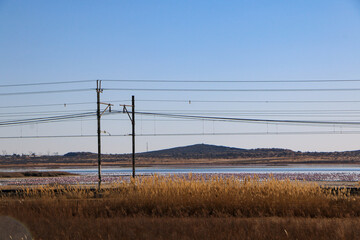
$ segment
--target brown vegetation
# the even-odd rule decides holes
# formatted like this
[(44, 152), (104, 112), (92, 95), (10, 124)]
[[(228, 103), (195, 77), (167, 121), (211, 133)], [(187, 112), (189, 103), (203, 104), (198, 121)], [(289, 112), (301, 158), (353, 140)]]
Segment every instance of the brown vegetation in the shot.
[(171, 218), (169, 217), (157, 218), (145, 216), (127, 217), (110, 217), (88, 218), (53, 216), (49, 218), (42, 217), (38, 219), (34, 219), (31, 215), (19, 216), (23, 222), (31, 231), (35, 239), (54, 239), (68, 240), (77, 239), (81, 240), (116, 239), (197, 239), (207, 239), (211, 240), (226, 239), (262, 240), (275, 239), (299, 239), (306, 240), (315, 239), (320, 240), (324, 239), (339, 240), (358, 239), (360, 231), (360, 218), (301, 218), (287, 217), (236, 218), (232, 217), (222, 218), (187, 217)]
[(177, 239), (319, 239), (355, 239), (360, 232), (360, 198), (351, 196), (344, 190), (333, 192), (321, 188), (313, 183), (282, 181), (272, 179), (261, 181), (255, 178), (247, 178), (240, 181), (235, 178), (226, 178), (214, 177), (207, 179), (190, 175), (186, 177), (140, 177), (130, 182), (121, 181), (99, 193), (80, 187), (66, 186), (26, 188), (14, 195), (2, 195), (0, 203), (0, 215), (11, 216), (26, 224), (36, 239)]
[(71, 173), (60, 171), (45, 172), (33, 171), (27, 171), (25, 172), (0, 172), (0, 178), (13, 178), (32, 177), (54, 177), (72, 175), (76, 175)]

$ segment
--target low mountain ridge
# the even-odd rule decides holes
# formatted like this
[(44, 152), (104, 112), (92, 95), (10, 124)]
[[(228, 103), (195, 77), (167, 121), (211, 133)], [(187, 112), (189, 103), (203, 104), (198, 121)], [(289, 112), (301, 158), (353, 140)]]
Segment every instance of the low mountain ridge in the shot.
[[(204, 164), (227, 165), (266, 164), (291, 164), (295, 163), (306, 164), (313, 163), (320, 164), (324, 163), (331, 164), (360, 164), (360, 150), (339, 152), (307, 152), (293, 151), (288, 149), (274, 148), (269, 148), (247, 149), (204, 144), (191, 145), (147, 152), (136, 153), (136, 162), (139, 166), (164, 165)], [(63, 155), (21, 155), (4, 155), (0, 156), (0, 166), (20, 165), (29, 166), (47, 166), (51, 165), (56, 166), (79, 165), (84, 166), (86, 165), (91, 166), (96, 165), (98, 161), (96, 153), (86, 152), (70, 152)], [(131, 163), (132, 154), (102, 154), (102, 163), (110, 165), (129, 166)]]
[(141, 157), (160, 158), (226, 158), (249, 157), (274, 157), (289, 156), (293, 156), (297, 153), (291, 150), (274, 148), (270, 149), (248, 149), (238, 148), (223, 146), (204, 144), (196, 144), (192, 145), (167, 149), (154, 151), (149, 152), (137, 153), (137, 156)]
[(247, 150), (245, 149), (222, 146), (203, 144), (194, 144), (196, 145), (192, 145), (172, 148), (166, 149), (147, 152), (140, 153), (136, 154), (141, 156), (148, 157), (157, 157), (161, 156), (163, 157), (168, 156), (166, 157), (177, 156), (175, 157), (183, 156), (210, 155), (214, 155), (229, 153), (239, 153)]
[[(255, 158), (278, 157), (331, 157), (335, 158), (340, 157), (360, 157), (360, 150), (337, 152), (307, 152), (295, 151), (287, 149), (277, 148), (265, 148), (247, 149), (223, 146), (206, 144), (196, 144), (153, 151), (136, 153), (136, 157), (149, 158), (182, 158), (186, 159), (191, 158), (197, 159), (202, 158)], [(71, 158), (81, 158), (96, 157), (96, 153), (86, 152), (70, 152), (63, 155), (64, 157)], [(102, 154), (106, 156), (128, 157), (132, 154)]]
[(69, 152), (63, 155), (65, 157), (82, 157), (95, 155), (95, 153), (89, 152)]

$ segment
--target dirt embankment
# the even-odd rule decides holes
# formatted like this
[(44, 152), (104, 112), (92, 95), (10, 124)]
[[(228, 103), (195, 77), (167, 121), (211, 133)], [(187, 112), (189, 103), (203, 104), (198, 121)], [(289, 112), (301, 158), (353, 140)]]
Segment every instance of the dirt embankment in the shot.
[(0, 172), (0, 178), (13, 178), (32, 177), (54, 177), (72, 175), (76, 175), (66, 172), (59, 171), (47, 172), (31, 171), (28, 171), (24, 172)]

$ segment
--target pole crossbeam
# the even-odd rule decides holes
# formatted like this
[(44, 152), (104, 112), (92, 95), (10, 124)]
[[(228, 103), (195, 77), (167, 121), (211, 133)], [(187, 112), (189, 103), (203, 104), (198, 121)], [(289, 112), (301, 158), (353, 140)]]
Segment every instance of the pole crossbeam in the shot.
[(111, 111), (111, 107), (115, 105), (107, 103), (101, 103), (99, 104), (107, 105), (105, 109), (104, 109), (100, 115), (102, 116), (106, 111), (108, 108), (110, 113)]

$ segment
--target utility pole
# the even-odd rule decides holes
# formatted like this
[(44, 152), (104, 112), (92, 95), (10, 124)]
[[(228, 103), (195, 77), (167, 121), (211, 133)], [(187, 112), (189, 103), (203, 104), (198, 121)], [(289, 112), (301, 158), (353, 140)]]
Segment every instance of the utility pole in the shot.
[(133, 178), (135, 178), (135, 102), (134, 95), (132, 95), (132, 170)]
[[(121, 105), (119, 106), (123, 106), (123, 113), (127, 113), (128, 116), (132, 124), (132, 161), (132, 177), (135, 178), (135, 98), (133, 94), (132, 99), (132, 105)], [(131, 116), (127, 109), (127, 107), (132, 107), (132, 111)]]
[[(101, 176), (101, 120), (101, 116), (105, 113), (108, 108), (110, 113), (111, 111), (111, 106), (113, 106), (113, 104), (105, 103), (100, 102), (100, 93), (104, 92), (103, 91), (103, 89), (101, 87), (101, 80), (97, 80), (97, 86), (96, 90), (97, 94), (97, 131), (98, 151), (98, 189), (100, 192), (101, 188), (101, 181), (102, 183)], [(108, 106), (101, 112), (100, 107), (101, 104), (106, 105)]]
[(99, 192), (101, 188), (101, 128), (100, 117), (101, 119), (100, 110), (100, 93), (102, 92), (101, 85), (101, 80), (97, 80), (97, 86), (96, 90), (97, 94), (97, 132), (98, 150), (98, 188)]

